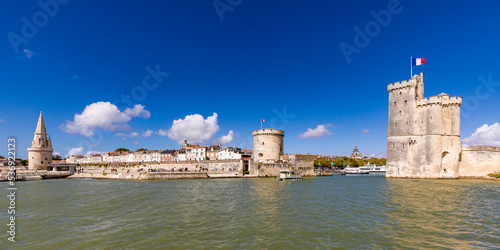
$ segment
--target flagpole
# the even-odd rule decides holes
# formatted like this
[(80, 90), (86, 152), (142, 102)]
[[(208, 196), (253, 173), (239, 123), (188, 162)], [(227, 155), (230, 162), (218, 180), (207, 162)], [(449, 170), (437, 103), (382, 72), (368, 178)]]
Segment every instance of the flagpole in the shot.
[(411, 79), (413, 75), (412, 72), (412, 65), (413, 67), (412, 62), (412, 56), (410, 62), (411, 70), (411, 74), (410, 79)]
[(261, 131), (262, 129), (262, 117), (261, 119)]

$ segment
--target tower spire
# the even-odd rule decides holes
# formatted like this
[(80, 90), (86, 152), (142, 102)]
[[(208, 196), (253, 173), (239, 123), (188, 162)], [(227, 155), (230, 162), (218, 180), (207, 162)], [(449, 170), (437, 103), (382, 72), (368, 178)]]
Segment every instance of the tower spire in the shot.
[(46, 129), (44, 123), (42, 112), (41, 110), (40, 113), (39, 118), (37, 126), (35, 133), (36, 134), (46, 134)]

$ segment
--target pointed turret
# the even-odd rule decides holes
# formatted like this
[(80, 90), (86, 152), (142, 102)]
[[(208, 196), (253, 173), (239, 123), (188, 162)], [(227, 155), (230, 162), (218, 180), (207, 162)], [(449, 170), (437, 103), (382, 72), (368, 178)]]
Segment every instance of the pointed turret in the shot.
[(46, 129), (44, 123), (42, 112), (41, 110), (40, 113), (38, 123), (36, 129), (35, 134), (46, 134)]
[(49, 135), (47, 140), (47, 135), (42, 113), (40, 110), (39, 118), (38, 122), (32, 143), (32, 147), (28, 149), (29, 169), (43, 169), (43, 170), (47, 169), (47, 165), (51, 163), (52, 159), (52, 152), (53, 152), (51, 139)]

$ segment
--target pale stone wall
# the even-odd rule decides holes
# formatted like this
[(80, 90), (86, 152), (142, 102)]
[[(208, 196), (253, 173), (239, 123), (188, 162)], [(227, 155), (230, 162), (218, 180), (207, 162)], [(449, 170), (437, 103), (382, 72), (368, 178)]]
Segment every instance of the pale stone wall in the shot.
[(307, 172), (313, 172), (314, 170), (314, 155), (293, 154), (290, 154), (286, 155), (282, 155), (281, 159), (290, 163), (294, 166), (296, 170), (299, 170)]
[(317, 176), (314, 172), (314, 155), (308, 155), (292, 154), (290, 155), (282, 155), (280, 161), (276, 162), (258, 162), (251, 160), (249, 162), (249, 170), (250, 174), (259, 176), (260, 177), (273, 177), (279, 175), (279, 170), (295, 170), (303, 176)]
[[(117, 168), (134, 166), (138, 168), (153, 168), (158, 169), (163, 168), (169, 171), (174, 167), (176, 171), (182, 168), (184, 170), (187, 168), (189, 172), (193, 172), (198, 171), (202, 168), (206, 168), (210, 172), (225, 171), (229, 171), (230, 168), (232, 171), (241, 173), (243, 170), (243, 160), (234, 159), (236, 160), (207, 160), (198, 162), (196, 161), (188, 161), (176, 163), (177, 162), (161, 163), (140, 163), (137, 165), (131, 165), (126, 163), (116, 164), (110, 165), (109, 168)], [(83, 165), (83, 167), (87, 167), (87, 165)]]
[(252, 132), (253, 140), (253, 156), (254, 161), (275, 161), (280, 160), (280, 156), (284, 154), (283, 142), (284, 132), (283, 130), (275, 129), (260, 129)]
[(459, 174), (459, 177), (464, 178), (482, 178), (486, 177), (490, 173), (500, 173), (500, 147), (486, 146), (472, 146), (470, 147), (463, 147), (462, 149)]

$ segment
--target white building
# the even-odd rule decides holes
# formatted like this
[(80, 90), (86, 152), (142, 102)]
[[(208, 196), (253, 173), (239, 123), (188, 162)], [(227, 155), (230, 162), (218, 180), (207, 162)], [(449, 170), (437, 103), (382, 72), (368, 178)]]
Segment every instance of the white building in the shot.
[(178, 152), (177, 150), (177, 154), (174, 154), (174, 157), (175, 161), (179, 162), (180, 161), (187, 161), (186, 148), (181, 148)]
[(231, 147), (227, 147), (219, 151), (218, 155), (218, 159), (221, 160), (242, 159), (241, 158), (241, 148)]
[(186, 149), (186, 157), (188, 161), (201, 161), (206, 159), (206, 151), (207, 147), (205, 146), (193, 145), (189, 145)]

